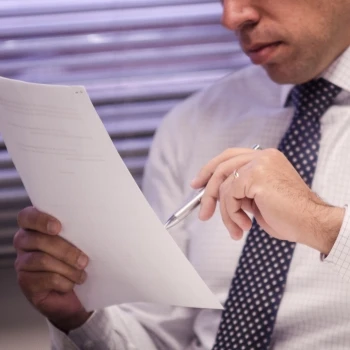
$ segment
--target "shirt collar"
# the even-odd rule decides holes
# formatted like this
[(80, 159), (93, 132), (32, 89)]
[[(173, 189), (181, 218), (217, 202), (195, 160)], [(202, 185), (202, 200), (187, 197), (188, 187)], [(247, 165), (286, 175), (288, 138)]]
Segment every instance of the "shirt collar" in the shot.
[[(343, 54), (338, 57), (320, 76), (341, 88), (345, 91), (350, 94), (350, 46), (343, 53)], [(281, 106), (286, 106), (287, 104), (289, 95), (294, 85), (282, 85), (281, 96)]]
[(334, 61), (331, 65), (322, 75), (322, 77), (341, 88), (346, 92), (350, 93), (350, 46), (339, 58)]

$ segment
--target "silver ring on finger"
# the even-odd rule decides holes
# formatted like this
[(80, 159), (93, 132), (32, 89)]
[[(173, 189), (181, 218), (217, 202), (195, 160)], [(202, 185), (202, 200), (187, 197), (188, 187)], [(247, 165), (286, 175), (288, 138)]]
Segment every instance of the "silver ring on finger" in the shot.
[(232, 174), (235, 179), (239, 178), (239, 172), (238, 174), (237, 170), (234, 170)]

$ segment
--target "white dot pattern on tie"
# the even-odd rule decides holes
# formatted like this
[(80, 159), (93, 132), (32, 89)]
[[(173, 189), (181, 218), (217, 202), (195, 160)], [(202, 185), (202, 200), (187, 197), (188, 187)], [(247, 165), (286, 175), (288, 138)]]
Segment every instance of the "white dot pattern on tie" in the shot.
[[(234, 349), (245, 350), (268, 349), (270, 344), (278, 309), (286, 284), (288, 271), (295, 247), (295, 243), (279, 240), (271, 237), (259, 227), (258, 223), (254, 220), (242, 252), (225, 305), (213, 350)], [(290, 96), (292, 102), (295, 107), (295, 111), (292, 122), (281, 141), (278, 148), (291, 162), (305, 182), (311, 187), (317, 161), (320, 139), (320, 118), (332, 104), (335, 98), (341, 92), (340, 88), (321, 78), (294, 87)]]

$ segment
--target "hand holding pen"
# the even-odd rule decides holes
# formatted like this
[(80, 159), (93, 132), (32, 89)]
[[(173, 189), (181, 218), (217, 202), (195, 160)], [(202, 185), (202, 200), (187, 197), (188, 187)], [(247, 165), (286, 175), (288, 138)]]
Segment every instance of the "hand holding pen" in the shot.
[(201, 200), (199, 215), (199, 219), (203, 221), (210, 219), (214, 214), (219, 205), (220, 216), (230, 235), (236, 241), (243, 237), (244, 232), (249, 231), (253, 223), (250, 214), (252, 215), (261, 229), (274, 238), (304, 244), (327, 255), (332, 248), (342, 226), (345, 213), (344, 207), (333, 206), (321, 199), (309, 186), (305, 181), (303, 177), (283, 153), (277, 149), (271, 148), (265, 149), (258, 152), (245, 148), (229, 148), (203, 166), (191, 184), (193, 188), (202, 188), (205, 184), (205, 190)]
[[(202, 198), (205, 192), (205, 187), (204, 187), (193, 198), (178, 210), (169, 218), (165, 224), (165, 228), (168, 229), (174, 226), (180, 222), (184, 219), (196, 208), (200, 205), (201, 201)], [(252, 149), (257, 150), (261, 149), (262, 148), (258, 145), (254, 145)], [(237, 176), (238, 174), (239, 173), (235, 172), (234, 171), (233, 176)]]

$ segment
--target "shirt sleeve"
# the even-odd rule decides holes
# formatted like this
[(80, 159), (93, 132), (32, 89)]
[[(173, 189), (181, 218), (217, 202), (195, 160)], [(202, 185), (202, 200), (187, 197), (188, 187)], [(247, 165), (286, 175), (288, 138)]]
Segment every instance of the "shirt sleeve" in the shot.
[[(119, 306), (114, 306), (95, 312), (84, 325), (66, 335), (49, 323), (52, 346), (54, 350), (92, 349), (97, 350), (115, 349), (122, 350), (183, 350), (194, 340), (193, 325), (198, 311), (194, 309), (144, 303), (136, 303)], [(143, 185), (143, 191), (150, 204), (163, 222), (183, 203), (183, 182), (182, 174), (187, 160), (188, 150), (191, 145), (178, 141), (179, 136), (186, 141), (186, 132), (188, 135), (187, 140), (191, 140), (191, 130), (189, 121), (185, 126), (180, 124), (184, 117), (194, 114), (188, 101), (178, 106), (164, 119), (155, 136), (145, 170)], [(186, 255), (188, 239), (183, 223), (179, 223), (171, 231), (172, 237)]]
[(333, 266), (343, 279), (350, 281), (350, 210), (346, 204), (345, 209), (346, 209), (344, 218), (341, 229), (338, 236), (336, 241), (331, 251), (327, 257), (324, 261), (326, 263), (332, 264)]
[(72, 331), (67, 335), (56, 328), (49, 322), (48, 322), (52, 346), (52, 350), (74, 350), (78, 349), (85, 350), (134, 350), (143, 348), (151, 350), (157, 350), (152, 340), (138, 321), (134, 318), (125, 313), (118, 306), (115, 306), (95, 312), (86, 323), (79, 328)]

